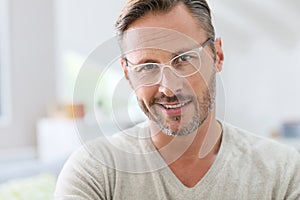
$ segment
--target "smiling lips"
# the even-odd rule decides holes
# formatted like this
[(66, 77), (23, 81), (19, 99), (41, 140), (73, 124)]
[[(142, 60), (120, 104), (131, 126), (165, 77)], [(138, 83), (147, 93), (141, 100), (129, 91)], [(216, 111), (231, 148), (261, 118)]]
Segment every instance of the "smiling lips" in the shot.
[(181, 113), (183, 110), (191, 101), (188, 101), (186, 102), (174, 104), (169, 104), (165, 103), (167, 104), (161, 103), (159, 104), (164, 111), (167, 115), (181, 115)]

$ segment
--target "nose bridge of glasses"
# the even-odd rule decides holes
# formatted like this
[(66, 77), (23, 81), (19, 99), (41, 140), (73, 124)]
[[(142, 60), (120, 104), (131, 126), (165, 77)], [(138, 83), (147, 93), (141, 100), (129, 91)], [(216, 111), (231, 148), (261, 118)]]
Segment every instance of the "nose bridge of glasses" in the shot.
[(162, 64), (161, 67), (161, 74), (160, 81), (159, 81), (161, 86), (164, 87), (173, 92), (175, 92), (182, 89), (183, 85), (183, 79), (185, 78), (179, 77), (176, 73), (176, 72), (174, 68), (168, 64)]
[(178, 75), (175, 69), (172, 65), (170, 61), (169, 63), (164, 64), (160, 64), (161, 71), (162, 77), (164, 74), (168, 74), (166, 75), (171, 74), (172, 76), (176, 76), (174, 77), (178, 78), (181, 76), (179, 75)]

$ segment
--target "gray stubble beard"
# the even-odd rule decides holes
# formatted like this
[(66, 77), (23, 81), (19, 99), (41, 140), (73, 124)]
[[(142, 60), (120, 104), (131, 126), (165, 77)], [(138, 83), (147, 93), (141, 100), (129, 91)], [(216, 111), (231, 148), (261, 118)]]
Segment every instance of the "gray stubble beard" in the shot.
[[(215, 104), (216, 88), (216, 73), (212, 74), (212, 75), (209, 80), (208, 89), (206, 89), (203, 93), (202, 97), (202, 101), (198, 104), (196, 98), (193, 98), (192, 102), (194, 106), (195, 110), (195, 114), (192, 118), (192, 122), (190, 123), (186, 126), (179, 129), (179, 131), (175, 132), (170, 129), (169, 126), (165, 125), (164, 122), (162, 115), (157, 113), (157, 112), (153, 105), (153, 102), (149, 104), (149, 109), (144, 103), (144, 102), (138, 99), (139, 105), (143, 111), (149, 119), (155, 122), (155, 123), (160, 129), (164, 134), (175, 137), (187, 135), (194, 132), (202, 125), (209, 115)], [(177, 119), (180, 120), (182, 119)]]

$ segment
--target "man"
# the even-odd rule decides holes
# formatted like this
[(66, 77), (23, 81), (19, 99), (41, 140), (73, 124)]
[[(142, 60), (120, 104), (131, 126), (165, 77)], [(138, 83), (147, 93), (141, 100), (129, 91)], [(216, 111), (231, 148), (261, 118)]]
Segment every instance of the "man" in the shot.
[(116, 24), (119, 35), (122, 52), (121, 64), (126, 78), (136, 94), (140, 106), (148, 118), (147, 122), (123, 131), (112, 137), (96, 139), (74, 153), (66, 164), (59, 177), (55, 195), (56, 199), (192, 199), (300, 199), (300, 155), (296, 151), (246, 132), (217, 120), (215, 116), (215, 97), (216, 73), (221, 71), (224, 58), (221, 39), (215, 39), (214, 29), (211, 22), (210, 10), (205, 0), (129, 0), (122, 12)]

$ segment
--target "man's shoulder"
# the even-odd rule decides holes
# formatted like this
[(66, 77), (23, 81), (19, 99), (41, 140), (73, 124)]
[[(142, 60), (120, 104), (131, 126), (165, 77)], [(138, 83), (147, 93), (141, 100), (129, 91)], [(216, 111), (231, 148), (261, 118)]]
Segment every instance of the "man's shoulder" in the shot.
[(256, 159), (266, 159), (269, 163), (273, 161), (275, 162), (280, 161), (282, 162), (287, 160), (292, 157), (300, 157), (300, 154), (293, 148), (280, 143), (273, 140), (253, 133), (234, 126), (229, 124), (225, 123), (224, 127), (225, 131), (224, 137), (227, 142), (227, 147), (236, 153), (243, 155), (248, 155)]
[(252, 178), (256, 178), (254, 182), (252, 182), (256, 187), (259, 186), (266, 189), (261, 192), (267, 192), (271, 187), (274, 196), (286, 197), (291, 197), (287, 199), (298, 199), (300, 192), (299, 188), (300, 174), (300, 153), (295, 149), (267, 138), (265, 138), (247, 131), (241, 129), (228, 124), (224, 126), (225, 132), (224, 137), (225, 143), (224, 143), (229, 162), (229, 166), (233, 167), (231, 177), (235, 173), (238, 178), (242, 177), (245, 181), (245, 185), (249, 183)]
[(137, 142), (141, 140), (145, 141), (147, 137), (143, 138), (143, 133), (147, 132), (147, 128), (144, 123), (142, 123), (137, 125), (116, 133), (112, 135), (105, 135), (105, 133), (101, 133), (96, 137), (82, 142), (81, 146), (76, 149), (70, 156), (68, 160), (70, 162), (76, 162), (83, 163), (87, 161), (92, 162), (99, 162), (112, 156), (116, 155), (119, 151), (123, 151), (127, 152), (139, 149), (143, 145)]
[(101, 165), (108, 169), (137, 173), (148, 171), (153, 171), (153, 169), (161, 168), (164, 164), (161, 159), (151, 141), (150, 137), (150, 133), (149, 126), (145, 123), (141, 123), (129, 128), (121, 131), (112, 135), (108, 136), (104, 136), (98, 137), (89, 141), (82, 145), (80, 149), (73, 153), (70, 159), (73, 160), (77, 160), (78, 162), (82, 162), (83, 158), (87, 158), (92, 161)]
[(128, 128), (115, 133), (112, 135), (105, 135), (105, 133), (101, 134), (102, 135), (85, 143), (83, 146), (90, 151), (94, 153), (100, 149), (106, 151), (112, 150), (116, 148), (118, 149), (122, 149), (124, 150), (130, 148), (136, 150), (140, 150), (145, 147), (145, 143), (149, 143), (150, 133), (149, 128), (146, 122), (142, 122), (144, 123), (140, 123)]

